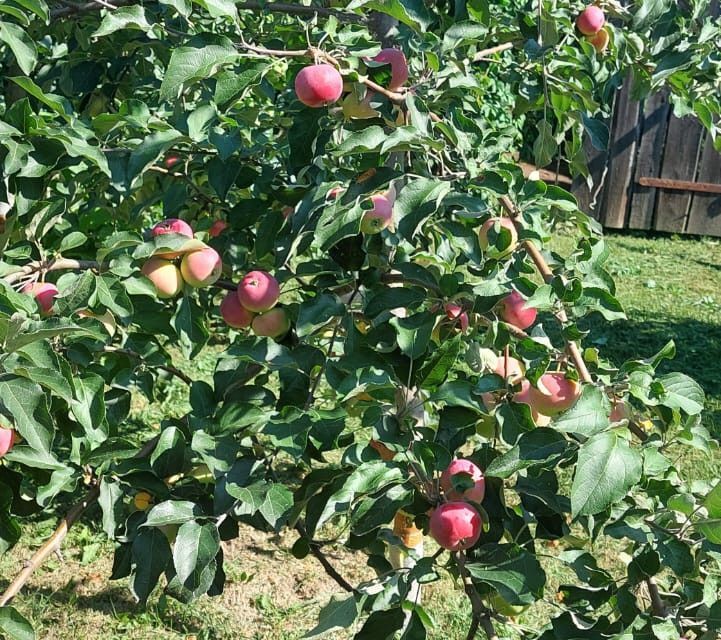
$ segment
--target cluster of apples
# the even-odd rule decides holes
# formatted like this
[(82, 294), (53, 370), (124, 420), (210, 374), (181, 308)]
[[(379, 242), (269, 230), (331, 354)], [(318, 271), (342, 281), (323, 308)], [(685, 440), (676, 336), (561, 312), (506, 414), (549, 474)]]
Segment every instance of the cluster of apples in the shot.
[(481, 504), (485, 494), (485, 480), (481, 469), (470, 460), (456, 459), (441, 473), (440, 484), (445, 502), (436, 507), (430, 516), (429, 529), (431, 535), (440, 546), (451, 551), (458, 551), (470, 548), (479, 540), (483, 525), (482, 517), (472, 503)]
[(290, 330), (290, 319), (286, 310), (277, 306), (280, 296), (280, 287), (278, 281), (268, 272), (255, 270), (246, 274), (235, 290), (229, 291), (220, 306), (220, 311), (224, 320), (229, 326), (239, 329), (251, 328), (255, 335), (260, 337), (281, 338)]
[(583, 10), (577, 18), (576, 25), (581, 34), (583, 34), (588, 42), (593, 45), (597, 52), (602, 53), (606, 51), (610, 41), (610, 35), (608, 29), (604, 28), (606, 22), (605, 15), (602, 9), (596, 5), (590, 5)]
[[(342, 96), (344, 89), (343, 77), (335, 66), (327, 63), (305, 66), (296, 76), (294, 84), (296, 95), (301, 103), (312, 108), (320, 108), (337, 102)], [(376, 56), (371, 59), (371, 63), (391, 65), (391, 79), (388, 86), (389, 90), (396, 91), (404, 85), (408, 78), (408, 67), (406, 59), (402, 51), (394, 48), (388, 48), (380, 51)], [(364, 100), (368, 109), (374, 112), (369, 105), (372, 95), (369, 91)]]
[[(535, 386), (525, 377), (525, 366), (521, 361), (513, 357), (497, 356), (493, 368), (493, 372), (505, 380), (507, 384), (516, 387), (520, 385), (519, 389), (513, 393), (512, 398), (515, 403), (529, 405), (533, 419), (537, 426), (547, 426), (552, 418), (573, 407), (581, 394), (581, 387), (578, 382), (567, 377), (565, 373), (560, 371), (546, 372), (538, 380)], [(485, 406), (490, 412), (497, 404), (494, 394), (485, 393), (481, 396)]]
[(18, 440), (18, 436), (15, 430), (11, 427), (0, 425), (0, 458), (2, 458), (11, 450)]
[[(181, 291), (185, 283), (196, 289), (214, 284), (220, 277), (222, 269), (222, 261), (218, 252), (201, 241), (194, 238), (192, 229), (188, 223), (180, 219), (170, 218), (157, 223), (150, 231), (152, 238), (168, 234), (175, 234), (187, 237), (188, 241), (177, 251), (155, 253), (143, 266), (141, 271), (154, 285), (159, 298), (166, 299), (174, 297)], [(180, 264), (175, 263), (179, 260)]]

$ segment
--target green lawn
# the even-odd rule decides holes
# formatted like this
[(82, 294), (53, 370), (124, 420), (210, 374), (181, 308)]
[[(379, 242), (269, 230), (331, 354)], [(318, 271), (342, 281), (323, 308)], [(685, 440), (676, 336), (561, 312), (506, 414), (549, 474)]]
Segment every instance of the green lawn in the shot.
[[(82, 524), (73, 529), (63, 551), (63, 558), (52, 558), (33, 578), (15, 605), (36, 624), (39, 638), (50, 640), (77, 638), (132, 639), (219, 639), (288, 640), (300, 637), (314, 622), (315, 614), (336, 589), (313, 559), (295, 560), (288, 550), (295, 537), (287, 534), (273, 539), (249, 529), (226, 550), (228, 579), (225, 595), (189, 606), (156, 598), (145, 612), (136, 609), (124, 581), (109, 583), (112, 548), (96, 525)], [(721, 242), (710, 240), (636, 237), (628, 235), (610, 235), (611, 258), (608, 267), (618, 283), (618, 296), (631, 319), (610, 325), (592, 321), (590, 340), (615, 362), (634, 356), (649, 357), (671, 338), (677, 343), (677, 360), (663, 366), (683, 371), (700, 381), (708, 395), (707, 426), (721, 436)], [(455, 640), (466, 636), (469, 610), (464, 597), (446, 581), (428, 588), (424, 596), (437, 616), (437, 628), (431, 637)], [(58, 518), (55, 513), (25, 526), (23, 543), (0, 561), (0, 588), (4, 587), (34, 549), (50, 534)], [(187, 407), (184, 387), (173, 385), (163, 403), (147, 407), (139, 403), (134, 410), (134, 424), (141, 429), (155, 429), (164, 415), (184, 413)], [(718, 461), (694, 455), (682, 471), (686, 478), (708, 478), (717, 475)], [(370, 575), (360, 559), (338, 550), (331, 559), (351, 580)], [(184, 366), (194, 377), (209, 376), (213, 367), (211, 355)], [(540, 604), (520, 620), (533, 626), (542, 610)], [(549, 580), (556, 584), (562, 577), (550, 567)], [(559, 240), (560, 249), (569, 243)]]

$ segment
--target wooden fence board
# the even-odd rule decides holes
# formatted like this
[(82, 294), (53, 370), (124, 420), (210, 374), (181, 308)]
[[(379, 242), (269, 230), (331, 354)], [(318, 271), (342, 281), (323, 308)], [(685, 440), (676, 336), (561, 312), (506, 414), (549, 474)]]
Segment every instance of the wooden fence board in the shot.
[[(679, 119), (671, 116), (669, 124), (660, 177), (678, 180), (695, 181), (699, 148), (702, 139), (703, 127), (695, 118), (687, 118)], [(689, 192), (661, 190), (657, 199), (655, 229), (660, 231), (673, 232), (683, 232), (686, 226), (686, 222), (693, 195)]]
[(611, 228), (624, 228), (633, 176), (633, 167), (636, 155), (637, 129), (639, 114), (639, 103), (631, 98), (631, 89), (628, 81), (616, 98), (614, 126), (612, 133), (612, 138), (609, 169), (606, 182), (606, 192), (602, 210), (605, 216), (604, 225)]
[(629, 217), (629, 228), (636, 229), (652, 229), (653, 219), (658, 192), (657, 188), (649, 187), (644, 187), (638, 184), (638, 180), (642, 177), (659, 177), (660, 173), (668, 124), (670, 109), (667, 92), (660, 92), (650, 96), (644, 101), (641, 137), (639, 141), (634, 180), (632, 187), (632, 199)]
[[(711, 194), (695, 193), (693, 197), (686, 232), (694, 234), (704, 234), (721, 236), (721, 194)], [(721, 156), (714, 149), (710, 134), (706, 131), (704, 146), (699, 164), (698, 176), (697, 181), (721, 184)]]

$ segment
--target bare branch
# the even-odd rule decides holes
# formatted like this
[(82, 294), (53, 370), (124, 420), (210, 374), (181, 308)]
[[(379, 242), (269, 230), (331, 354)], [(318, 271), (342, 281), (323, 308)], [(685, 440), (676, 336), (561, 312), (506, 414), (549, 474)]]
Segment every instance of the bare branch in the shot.
[(473, 640), (477, 633), (479, 627), (482, 627), (487, 636), (488, 640), (498, 640), (498, 636), (495, 632), (490, 615), (489, 610), (484, 606), (478, 593), (473, 584), (465, 565), (465, 553), (462, 551), (451, 554), (457, 564), (465, 592), (471, 602), (472, 610), (472, 622), (465, 640)]
[(21, 267), (16, 271), (1, 278), (9, 284), (13, 284), (32, 274), (39, 272), (47, 272), (63, 270), (98, 270), (103, 267), (99, 262), (95, 261), (60, 258), (47, 262), (33, 261)]

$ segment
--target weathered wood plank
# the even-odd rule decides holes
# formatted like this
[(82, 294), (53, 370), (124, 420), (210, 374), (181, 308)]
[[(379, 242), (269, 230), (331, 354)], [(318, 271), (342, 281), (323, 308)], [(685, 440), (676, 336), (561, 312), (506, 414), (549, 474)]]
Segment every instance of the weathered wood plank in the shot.
[[(703, 126), (693, 117), (680, 119), (671, 116), (669, 123), (660, 177), (676, 180), (695, 180), (700, 145), (702, 138)], [(667, 190), (661, 190), (658, 195), (656, 208), (655, 229), (660, 231), (673, 232), (684, 232), (692, 198), (692, 193)]]
[[(721, 236), (721, 194), (707, 194), (695, 193), (693, 197), (686, 232), (693, 234), (699, 234)], [(721, 185), (721, 154), (715, 151), (710, 135), (706, 131), (703, 150), (700, 161), (697, 181), (708, 182)]]
[(658, 192), (656, 188), (640, 186), (637, 181), (643, 177), (658, 177), (660, 174), (670, 110), (667, 91), (662, 91), (650, 96), (644, 101), (641, 137), (639, 143), (634, 179), (633, 192), (628, 227), (634, 229), (651, 229)]
[(628, 81), (616, 98), (615, 111), (615, 116), (605, 199), (603, 205), (604, 216), (602, 220), (603, 225), (610, 228), (621, 228), (625, 226), (631, 191), (633, 187), (633, 171), (636, 154), (636, 147), (638, 131), (640, 106), (638, 101), (632, 99), (630, 82)]

